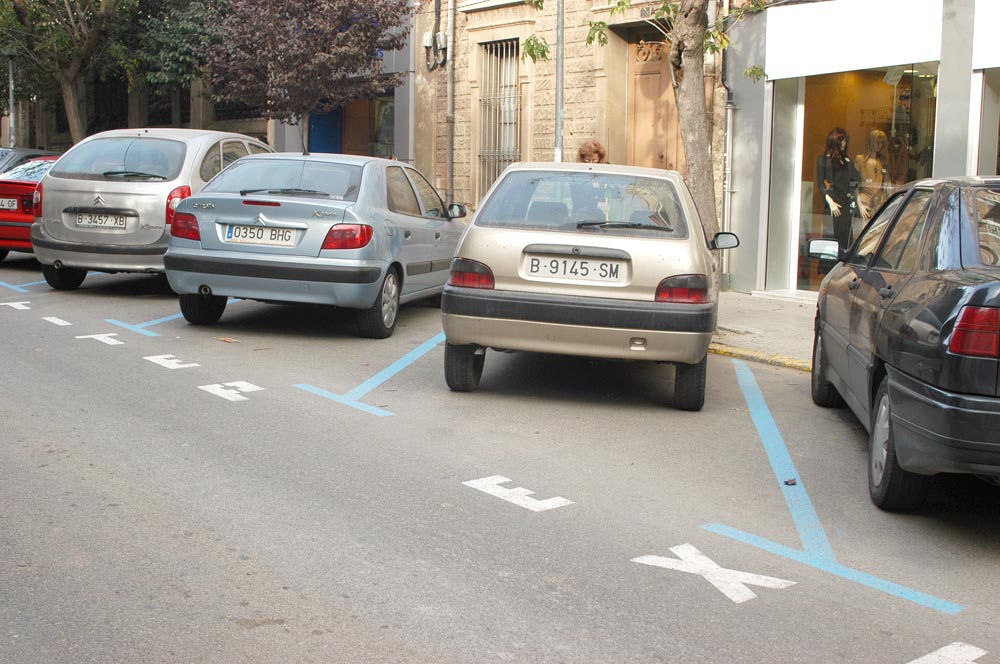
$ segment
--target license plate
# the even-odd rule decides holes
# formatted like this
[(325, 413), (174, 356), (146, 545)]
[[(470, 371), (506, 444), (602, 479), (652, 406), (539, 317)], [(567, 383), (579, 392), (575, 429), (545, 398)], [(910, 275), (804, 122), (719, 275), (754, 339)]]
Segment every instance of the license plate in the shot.
[(13, 211), (18, 209), (18, 199), (14, 198), (0, 198), (0, 209)]
[(288, 247), (295, 246), (296, 231), (292, 229), (237, 225), (228, 225), (225, 232), (225, 238), (226, 242), (256, 245)]
[(123, 215), (101, 214), (96, 213), (78, 213), (76, 216), (76, 227), (126, 229), (127, 216)]
[(620, 283), (625, 279), (625, 266), (624, 261), (527, 255), (524, 264), (525, 272), (528, 277), (562, 279), (595, 282)]

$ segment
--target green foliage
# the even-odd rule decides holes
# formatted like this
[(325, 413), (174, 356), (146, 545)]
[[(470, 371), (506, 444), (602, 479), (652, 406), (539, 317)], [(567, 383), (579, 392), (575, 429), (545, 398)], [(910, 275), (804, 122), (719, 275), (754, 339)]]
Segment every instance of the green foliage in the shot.
[(526, 59), (530, 59), (534, 62), (549, 60), (550, 47), (545, 39), (533, 34), (526, 38), (522, 46), (522, 60)]
[(607, 31), (608, 27), (607, 23), (603, 21), (590, 21), (588, 33), (586, 40), (586, 45), (592, 45), (595, 41), (602, 47), (607, 45), (608, 43)]
[(755, 84), (767, 76), (764, 69), (757, 65), (753, 65), (746, 68), (743, 73), (745, 77), (750, 78)]

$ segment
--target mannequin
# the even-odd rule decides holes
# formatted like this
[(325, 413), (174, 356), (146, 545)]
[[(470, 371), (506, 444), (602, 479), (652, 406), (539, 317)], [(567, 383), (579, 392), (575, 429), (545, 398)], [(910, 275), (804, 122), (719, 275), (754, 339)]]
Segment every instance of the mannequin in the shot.
[(858, 201), (861, 214), (863, 219), (867, 220), (885, 200), (889, 183), (888, 160), (886, 153), (888, 138), (884, 131), (876, 129), (869, 133), (866, 153), (855, 156), (855, 165), (860, 174), (860, 186), (858, 192)]
[(852, 216), (851, 204), (854, 200), (856, 188), (860, 179), (860, 175), (853, 161), (848, 156), (849, 136), (843, 128), (835, 128), (828, 134), (825, 152), (817, 157), (816, 176), (817, 189), (823, 197), (825, 211), (833, 229), (833, 235), (843, 248), (850, 245)]

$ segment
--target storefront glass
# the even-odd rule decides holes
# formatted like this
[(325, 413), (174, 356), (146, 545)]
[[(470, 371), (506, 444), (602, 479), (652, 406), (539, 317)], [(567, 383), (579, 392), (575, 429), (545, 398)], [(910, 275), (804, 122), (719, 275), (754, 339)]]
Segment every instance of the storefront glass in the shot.
[(866, 222), (891, 191), (904, 183), (931, 175), (937, 86), (937, 62), (814, 76), (804, 79), (802, 181), (798, 245), (797, 289), (816, 291), (823, 277), (823, 266), (806, 255), (807, 241), (820, 236), (852, 243)]

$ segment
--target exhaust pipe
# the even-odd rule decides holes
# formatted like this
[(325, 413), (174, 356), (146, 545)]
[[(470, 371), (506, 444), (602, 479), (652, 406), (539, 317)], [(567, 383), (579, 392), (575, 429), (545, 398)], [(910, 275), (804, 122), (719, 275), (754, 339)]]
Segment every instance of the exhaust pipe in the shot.
[(203, 296), (207, 297), (212, 295), (212, 291), (210, 287), (206, 285), (201, 285), (198, 290), (199, 294)]

